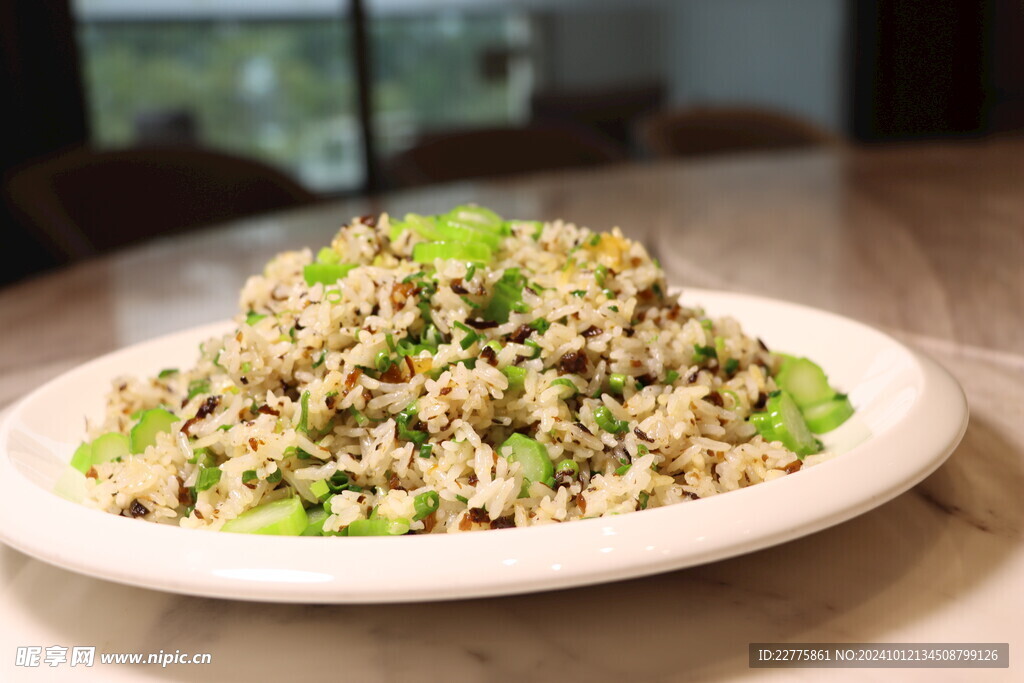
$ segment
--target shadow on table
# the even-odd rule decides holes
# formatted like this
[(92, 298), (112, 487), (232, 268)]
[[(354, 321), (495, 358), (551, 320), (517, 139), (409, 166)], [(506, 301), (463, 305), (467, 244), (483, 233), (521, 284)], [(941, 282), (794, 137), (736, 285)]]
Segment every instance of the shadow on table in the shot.
[(542, 678), (601, 680), (723, 679), (747, 673), (747, 643), (773, 641), (880, 641), (965, 597), (1004, 561), (1020, 537), (1019, 520), (1024, 518), (1024, 481), (1019, 456), (995, 428), (976, 417), (954, 457), (922, 485), (868, 514), (805, 538), (745, 556), (654, 577), (532, 595), (427, 604), (368, 606), (309, 606), (250, 603), (175, 596), (96, 581), (33, 562), (30, 591), (17, 583), (13, 598), (61, 645), (95, 643), (105, 652), (212, 652), (212, 665), (140, 666), (136, 675), (173, 680), (315, 680), (349, 675), (370, 680), (526, 680)]

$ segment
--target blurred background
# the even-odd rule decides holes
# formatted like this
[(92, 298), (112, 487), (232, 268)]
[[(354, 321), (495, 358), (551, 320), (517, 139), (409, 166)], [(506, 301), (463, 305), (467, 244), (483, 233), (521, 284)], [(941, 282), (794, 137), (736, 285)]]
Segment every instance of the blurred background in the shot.
[(8, 283), (135, 242), (240, 217), (347, 196), (374, 194), (413, 186), (609, 164), (649, 163), (778, 149), (875, 144), (1012, 134), (1024, 127), (1024, 14), (1018, 1), (956, 2), (916, 0), (171, 0), (9, 0), (0, 5), (2, 179), (0, 283)]

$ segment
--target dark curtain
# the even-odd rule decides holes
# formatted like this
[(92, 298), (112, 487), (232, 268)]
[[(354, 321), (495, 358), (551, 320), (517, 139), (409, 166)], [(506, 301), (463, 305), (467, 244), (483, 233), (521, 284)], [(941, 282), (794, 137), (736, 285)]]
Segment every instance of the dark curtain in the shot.
[[(88, 130), (70, 0), (0, 0), (0, 100), (0, 180), (4, 186), (11, 171), (29, 162), (87, 142)], [(5, 244), (0, 250), (0, 284), (13, 281), (33, 272), (56, 264), (57, 259), (31, 231), (16, 220), (5, 200), (0, 205), (0, 218)]]

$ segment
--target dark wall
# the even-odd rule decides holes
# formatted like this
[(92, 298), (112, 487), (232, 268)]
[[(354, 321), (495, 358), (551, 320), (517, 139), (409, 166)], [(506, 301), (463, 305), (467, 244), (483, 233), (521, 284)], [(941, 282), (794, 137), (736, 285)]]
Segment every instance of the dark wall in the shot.
[[(0, 101), (0, 182), (5, 183), (11, 171), (33, 160), (85, 142), (88, 136), (83, 92), (74, 37), (74, 26), (68, 0), (48, 0), (41, 2), (22, 0), (1, 0), (0, 8)], [(4, 237), (4, 248), (0, 249), (0, 285), (57, 263), (56, 257), (29, 232), (19, 228), (6, 201), (0, 201), (0, 223)]]

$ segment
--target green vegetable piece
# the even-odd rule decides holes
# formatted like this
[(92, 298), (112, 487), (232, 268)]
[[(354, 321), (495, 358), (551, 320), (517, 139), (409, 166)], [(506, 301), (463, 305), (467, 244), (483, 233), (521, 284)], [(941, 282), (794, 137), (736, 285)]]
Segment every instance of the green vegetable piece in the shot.
[[(198, 395), (209, 393), (210, 389), (210, 381), (206, 379), (198, 379), (190, 382), (188, 386), (188, 392), (185, 400), (188, 401)], [(218, 359), (220, 354), (218, 353)]]
[(775, 379), (778, 386), (790, 395), (797, 406), (803, 409), (834, 399), (836, 393), (830, 386), (826, 375), (820, 366), (806, 358), (792, 358), (785, 361)]
[(770, 415), (766, 412), (758, 412), (750, 414), (749, 420), (755, 427), (757, 431), (768, 442), (780, 440), (775, 435), (774, 427)]
[(329, 484), (326, 480), (317, 480), (310, 485), (310, 492), (320, 500), (322, 500), (331, 492)]
[(484, 310), (482, 315), (485, 320), (501, 323), (507, 322), (511, 311), (516, 310), (517, 305), (522, 304), (522, 290), (526, 283), (526, 279), (520, 272), (518, 268), (508, 268), (495, 284), (490, 302)]
[(520, 389), (523, 387), (526, 374), (525, 368), (510, 365), (503, 368), (501, 370), (508, 380), (509, 384), (509, 390)]
[(822, 444), (810, 431), (797, 405), (786, 391), (779, 391), (771, 395), (767, 401), (765, 412), (751, 415), (751, 421), (766, 440), (779, 441), (801, 459), (805, 456), (817, 453), (822, 450)]
[(550, 327), (551, 323), (543, 318), (538, 318), (529, 323), (529, 326), (540, 334), (546, 333)]
[(191, 464), (199, 464), (205, 467), (212, 467), (216, 465), (216, 458), (208, 447), (202, 447), (193, 450), (193, 456), (187, 461)]
[(431, 264), (437, 259), (454, 259), (487, 263), (491, 261), (493, 257), (492, 250), (485, 244), (477, 242), (459, 242), (440, 241), (436, 242), (422, 242), (415, 245), (413, 249), (413, 261), (426, 264)]
[(516, 432), (508, 438), (498, 449), (499, 455), (507, 458), (509, 462), (519, 462), (524, 479), (519, 497), (527, 497), (530, 482), (540, 482), (550, 487), (554, 487), (554, 468), (545, 446), (536, 440)]
[(267, 476), (266, 481), (271, 484), (275, 484), (281, 481), (283, 476), (283, 471), (279, 468), (272, 473)]
[(296, 427), (296, 431), (307, 433), (309, 432), (308, 419), (310, 392), (307, 390), (302, 393), (300, 397), (300, 417), (298, 425)]
[(340, 264), (340, 254), (330, 247), (323, 247), (317, 252), (316, 262), (322, 264)]
[(302, 535), (309, 525), (308, 517), (300, 499), (296, 496), (263, 504), (249, 510), (224, 524), (222, 531), (232, 533), (246, 533), (250, 534), (295, 536)]
[(307, 285), (312, 286), (317, 283), (328, 285), (334, 284), (345, 277), (349, 272), (356, 267), (356, 264), (344, 264), (315, 263), (304, 266), (303, 271), (303, 276)]
[(554, 469), (556, 475), (576, 477), (580, 471), (578, 463), (574, 459), (566, 458), (558, 462)]
[(417, 403), (413, 402), (394, 417), (398, 427), (398, 438), (420, 445), (424, 443), (430, 436), (426, 431), (412, 430), (408, 428), (410, 421), (417, 417), (418, 411)]
[(556, 379), (551, 382), (551, 386), (563, 386), (569, 389), (569, 393), (562, 392), (561, 398), (566, 399), (572, 398), (579, 394), (579, 390), (576, 384), (570, 379), (565, 377)]
[(732, 390), (726, 389), (719, 389), (719, 392), (722, 396), (727, 395), (731, 397), (733, 401), (733, 410), (742, 407), (742, 403), (738, 394)]
[(330, 515), (321, 507), (316, 507), (310, 509), (307, 513), (307, 525), (300, 535), (305, 536), (319, 536), (323, 535), (323, 524)]
[(354, 407), (350, 407), (349, 411), (355, 420), (357, 425), (361, 427), (366, 426), (371, 421), (364, 414)]
[(616, 434), (621, 434), (628, 431), (628, 421), (616, 419), (607, 406), (602, 405), (594, 410), (594, 417), (599, 427), (605, 431)]
[(476, 332), (476, 331), (464, 324), (458, 321), (454, 321), (452, 326), (466, 333), (466, 335), (460, 342), (460, 346), (463, 350), (467, 350), (477, 341), (482, 337)]
[(731, 377), (733, 375), (738, 371), (739, 365), (739, 360), (735, 358), (730, 358), (725, 361), (723, 368), (726, 374)]
[(435, 218), (430, 216), (424, 216), (417, 214), (407, 213), (403, 221), (392, 221), (389, 237), (392, 241), (396, 240), (399, 236), (407, 230), (411, 230), (425, 239), (433, 241), (441, 240), (442, 236), (437, 230)]
[(720, 336), (716, 336), (714, 339), (714, 344), (716, 352), (716, 356), (719, 360), (723, 360), (726, 355), (725, 342), (724, 337)]
[(268, 316), (265, 314), (259, 314), (250, 310), (247, 315), (245, 320), (246, 324), (251, 326), (257, 323)]
[(353, 521), (347, 528), (348, 536), (377, 536), (400, 535), (408, 533), (410, 526), (409, 520), (404, 518), (389, 519), (383, 518), (377, 518), (375, 519), (361, 519)]
[(717, 352), (714, 346), (699, 345), (695, 345), (692, 360), (693, 363), (698, 364), (702, 363), (711, 358), (717, 358)]
[(92, 443), (82, 442), (75, 451), (70, 462), (70, 466), (84, 474), (92, 467)]
[(484, 244), (492, 250), (497, 252), (502, 238), (495, 232), (478, 229), (467, 223), (463, 223), (455, 219), (442, 216), (437, 219), (436, 230), (442, 235), (443, 241), (458, 242), (469, 244), (478, 243)]
[(423, 458), (427, 458), (431, 457), (433, 445), (429, 443), (425, 443), (420, 446), (418, 457)]
[(626, 374), (614, 373), (609, 376), (609, 388), (611, 392), (620, 395), (623, 393), (627, 378)]
[(505, 223), (501, 216), (488, 208), (472, 205), (458, 205), (442, 217), (452, 221), (484, 231), (496, 234), (507, 234)]
[(138, 422), (130, 431), (129, 440), (130, 452), (134, 454), (141, 454), (150, 446), (154, 445), (158, 434), (171, 431), (172, 425), (180, 419), (165, 409), (158, 408), (144, 411)]
[(680, 374), (677, 370), (671, 370), (666, 373), (664, 380), (664, 384), (672, 384), (680, 378)]
[(258, 480), (258, 475), (256, 470), (247, 470), (242, 473), (241, 480), (243, 484)]
[(158, 378), (162, 379), (171, 376), (178, 374), (179, 370), (176, 368), (169, 368), (161, 370), (158, 374)]
[(218, 484), (222, 476), (222, 471), (217, 467), (212, 467), (208, 468), (201, 468), (195, 484), (195, 490), (199, 492), (207, 490)]
[(835, 398), (804, 409), (803, 415), (809, 429), (814, 433), (821, 434), (831, 431), (841, 425), (854, 413), (854, 409), (848, 398), (844, 394)]
[(115, 432), (110, 432), (97, 437), (92, 443), (92, 465), (94, 465), (106, 462), (129, 455), (131, 452), (129, 437), (123, 434)]
[(414, 520), (421, 520), (434, 512), (439, 508), (440, 502), (440, 495), (435, 491), (427, 491), (416, 496), (414, 500), (415, 513)]

